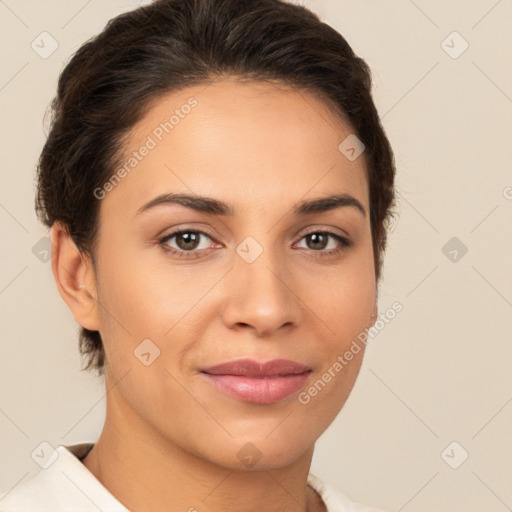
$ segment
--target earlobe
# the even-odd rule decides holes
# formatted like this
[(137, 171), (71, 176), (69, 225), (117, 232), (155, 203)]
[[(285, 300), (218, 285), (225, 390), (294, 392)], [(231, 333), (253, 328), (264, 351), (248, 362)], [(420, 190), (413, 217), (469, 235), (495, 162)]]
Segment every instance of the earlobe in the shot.
[(52, 269), (59, 293), (70, 309), (77, 323), (90, 330), (99, 330), (99, 325), (96, 288), (94, 270), (90, 257), (79, 251), (65, 226), (59, 222), (55, 222), (51, 229), (52, 253)]

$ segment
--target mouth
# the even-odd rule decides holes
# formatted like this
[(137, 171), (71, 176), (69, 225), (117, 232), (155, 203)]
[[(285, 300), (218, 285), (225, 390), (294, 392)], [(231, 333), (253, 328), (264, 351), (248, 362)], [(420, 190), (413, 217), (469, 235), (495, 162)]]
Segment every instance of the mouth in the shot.
[(294, 361), (278, 359), (262, 363), (248, 359), (242, 359), (214, 366), (201, 370), (201, 374), (220, 391), (228, 395), (243, 401), (259, 404), (268, 404), (277, 402), (289, 396), (303, 387), (312, 372), (312, 368)]

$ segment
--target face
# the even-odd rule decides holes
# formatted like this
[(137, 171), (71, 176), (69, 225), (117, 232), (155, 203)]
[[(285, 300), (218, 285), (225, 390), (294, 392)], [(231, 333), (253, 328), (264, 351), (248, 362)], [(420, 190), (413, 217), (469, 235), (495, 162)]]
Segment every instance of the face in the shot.
[[(157, 101), (132, 131), (125, 145), (125, 172), (102, 189), (96, 256), (96, 276), (99, 328), (106, 349), (106, 380), (115, 384), (116, 399), (152, 435), (224, 467), (243, 468), (245, 452), (259, 459), (259, 467), (273, 468), (291, 463), (312, 446), (341, 409), (353, 386), (363, 358), (364, 346), (348, 361), (343, 357), (359, 334), (369, 325), (374, 309), (376, 287), (370, 225), (368, 187), (363, 156), (350, 162), (337, 147), (352, 131), (350, 125), (333, 116), (324, 104), (307, 93), (263, 83), (225, 80), (172, 93)], [(238, 365), (215, 373), (212, 366), (247, 358), (262, 364), (279, 358), (300, 364), (260, 368), (267, 376), (246, 373), (259, 367)], [(170, 201), (175, 194), (204, 197), (195, 207)], [(337, 203), (326, 206), (326, 197), (341, 196)], [(314, 201), (307, 209), (300, 205)]]

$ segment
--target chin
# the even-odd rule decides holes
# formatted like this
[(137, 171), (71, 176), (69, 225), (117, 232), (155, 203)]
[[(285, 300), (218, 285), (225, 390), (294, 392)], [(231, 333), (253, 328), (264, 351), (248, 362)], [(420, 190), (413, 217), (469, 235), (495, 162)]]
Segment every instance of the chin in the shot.
[(292, 464), (300, 458), (304, 456), (307, 451), (313, 449), (314, 443), (303, 439), (302, 442), (296, 442), (290, 445), (290, 440), (286, 441), (276, 436), (276, 439), (265, 438), (261, 433), (260, 436), (245, 436), (242, 438), (230, 439), (229, 444), (220, 445), (223, 451), (212, 454), (211, 461), (228, 469), (253, 471), (270, 470), (286, 467)]

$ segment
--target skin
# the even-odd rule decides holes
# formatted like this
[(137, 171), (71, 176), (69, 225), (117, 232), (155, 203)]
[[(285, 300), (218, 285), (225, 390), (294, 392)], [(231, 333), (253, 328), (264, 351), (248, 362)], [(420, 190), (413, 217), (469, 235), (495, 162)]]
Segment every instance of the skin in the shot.
[[(364, 349), (306, 405), (299, 402), (296, 393), (276, 403), (264, 405), (246, 402), (221, 393), (199, 373), (199, 368), (247, 357), (263, 361), (281, 357), (312, 366), (313, 371), (301, 392), (318, 380), (364, 329), (371, 326), (376, 315), (376, 286), (369, 214), (369, 199), (364, 156), (350, 162), (337, 147), (353, 131), (348, 123), (331, 113), (325, 104), (308, 93), (261, 82), (240, 83), (229, 77), (208, 85), (189, 87), (159, 99), (130, 133), (125, 155), (139, 148), (158, 125), (193, 95), (199, 103), (101, 202), (95, 269), (87, 255), (79, 253), (62, 224), (52, 227), (53, 270), (59, 291), (80, 325), (100, 332), (106, 350), (106, 421), (98, 442), (83, 462), (113, 495), (132, 511), (180, 510), (253, 512), (325, 510), (322, 500), (306, 484), (316, 440), (335, 418), (351, 392), (362, 362)], [(229, 218), (195, 211), (182, 205), (164, 204), (137, 215), (139, 208), (158, 195), (170, 192), (202, 194), (232, 204), (236, 214)], [(294, 204), (335, 193), (352, 195), (365, 207), (366, 216), (351, 206), (299, 217), (292, 214)], [(181, 258), (166, 251), (157, 240), (183, 227), (206, 232), (192, 251), (179, 236), (167, 241), (167, 246), (186, 254)], [(304, 235), (328, 230), (347, 238), (353, 243), (336, 255), (318, 256), (342, 246), (335, 238), (328, 238), (323, 247)], [(160, 355), (147, 367), (133, 354), (138, 345), (148, 337), (160, 349)], [(250, 264), (237, 254), (236, 247), (249, 235), (264, 249), (261, 255)], [(262, 455), (256, 465), (248, 467), (236, 454), (248, 442)]]

